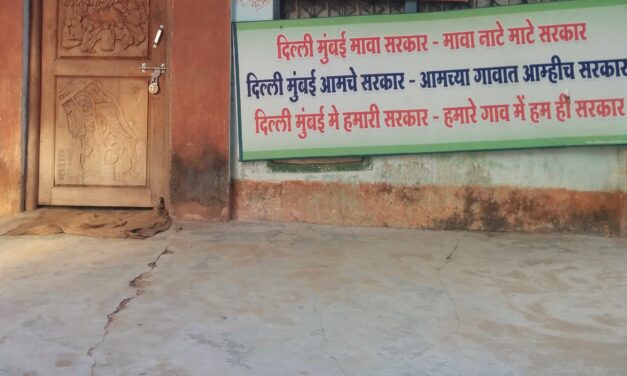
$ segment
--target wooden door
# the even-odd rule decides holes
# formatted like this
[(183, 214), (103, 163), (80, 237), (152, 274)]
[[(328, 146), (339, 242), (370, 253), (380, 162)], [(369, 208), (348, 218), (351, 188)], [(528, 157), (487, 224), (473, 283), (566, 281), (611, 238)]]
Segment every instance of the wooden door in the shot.
[[(43, 0), (42, 57), (42, 74), (39, 197), (39, 205), (137, 207), (151, 207), (162, 197), (166, 196), (168, 156), (167, 140), (168, 72), (159, 77), (160, 92), (155, 96), (148, 91), (151, 72), (142, 73), (140, 67), (143, 62), (150, 68), (168, 62), (168, 0)], [(153, 47), (154, 37), (162, 24), (165, 28), (159, 44)]]

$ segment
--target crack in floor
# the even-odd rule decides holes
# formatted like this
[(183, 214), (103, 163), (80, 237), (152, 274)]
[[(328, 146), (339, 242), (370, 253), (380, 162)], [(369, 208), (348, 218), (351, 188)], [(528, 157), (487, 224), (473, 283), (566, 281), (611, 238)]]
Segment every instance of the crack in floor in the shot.
[(445, 268), (452, 259), (454, 255), (455, 251), (456, 252), (460, 245), (461, 241), (458, 241), (452, 250), (446, 258), (444, 264), (437, 268), (438, 272)]
[(440, 283), (444, 288), (446, 294), (454, 309), (454, 311), (456, 319), (456, 325), (453, 334), (457, 334), (459, 330), (460, 322), (460, 318), (456, 302), (453, 298), (447, 286), (443, 281), (440, 275), (440, 271), (438, 271), (437, 274), (438, 279)]
[(453, 334), (457, 334), (459, 329), (460, 324), (460, 320), (458, 308), (456, 302), (453, 298), (450, 292), (448, 286), (444, 282), (441, 276), (441, 272), (449, 263), (453, 258), (454, 254), (461, 244), (459, 240), (455, 246), (446, 258), (445, 263), (439, 267), (436, 268), (437, 277), (440, 283), (445, 290), (445, 292), (454, 309), (456, 320), (456, 325)]
[(156, 258), (155, 260), (147, 264), (150, 269), (149, 271), (141, 273), (129, 282), (129, 286), (136, 288), (135, 294), (122, 300), (118, 305), (115, 310), (108, 314), (107, 315), (107, 321), (103, 329), (103, 334), (100, 340), (89, 348), (86, 354), (88, 356), (92, 359), (92, 364), (90, 370), (90, 376), (95, 376), (96, 366), (97, 368), (97, 362), (94, 354), (97, 349), (105, 340), (109, 333), (109, 329), (112, 323), (114, 322), (116, 315), (123, 311), (131, 301), (140, 296), (145, 292), (146, 283), (146, 279), (157, 267), (159, 261), (163, 256), (174, 253), (168, 249), (171, 245), (170, 243)]
[(608, 303), (614, 303), (612, 299), (610, 299), (608, 292), (608, 285), (602, 282), (607, 271), (609, 266), (607, 262), (605, 262), (603, 266), (602, 270), (597, 279), (601, 284), (601, 288), (605, 298)]
[(335, 356), (330, 353), (326, 347), (326, 345), (329, 341), (326, 330), (326, 327), (324, 326), (322, 314), (319, 313), (317, 306), (318, 301), (317, 298), (314, 302), (314, 314), (318, 317), (319, 321), (320, 329), (322, 331), (323, 339), (322, 349), (335, 363), (339, 369), (342, 374), (347, 376), (348, 375), (339, 361)]

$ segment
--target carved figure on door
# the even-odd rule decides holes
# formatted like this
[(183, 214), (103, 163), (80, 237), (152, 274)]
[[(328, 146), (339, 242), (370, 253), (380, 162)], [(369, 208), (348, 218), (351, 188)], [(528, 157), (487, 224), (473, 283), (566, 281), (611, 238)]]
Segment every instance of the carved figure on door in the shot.
[(147, 55), (148, 36), (149, 4), (147, 0), (62, 0), (61, 17), (61, 48), (60, 55), (65, 56), (83, 56), (87, 55), (104, 56), (143, 56)]
[(65, 119), (67, 128), (73, 140), (79, 142), (80, 154), (80, 184), (91, 185), (140, 185), (145, 183), (146, 144), (127, 121), (125, 114), (115, 98), (104, 90), (101, 85), (92, 80), (75, 80), (67, 83), (59, 92), (59, 104), (65, 116), (59, 119)]

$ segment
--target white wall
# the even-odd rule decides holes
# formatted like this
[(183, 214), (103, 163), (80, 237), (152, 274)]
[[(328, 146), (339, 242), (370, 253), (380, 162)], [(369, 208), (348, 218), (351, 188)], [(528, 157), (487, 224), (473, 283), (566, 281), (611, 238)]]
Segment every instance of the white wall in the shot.
[(270, 20), (273, 18), (273, 0), (232, 0), (232, 17), (233, 21), (247, 21)]

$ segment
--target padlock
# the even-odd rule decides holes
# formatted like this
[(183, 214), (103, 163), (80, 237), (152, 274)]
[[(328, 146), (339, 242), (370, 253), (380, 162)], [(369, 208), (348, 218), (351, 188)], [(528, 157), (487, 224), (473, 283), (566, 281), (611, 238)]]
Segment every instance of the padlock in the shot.
[(148, 87), (150, 93), (154, 95), (158, 93), (159, 91), (159, 86), (157, 82), (155, 81), (151, 83), (150, 82), (149, 89)]

